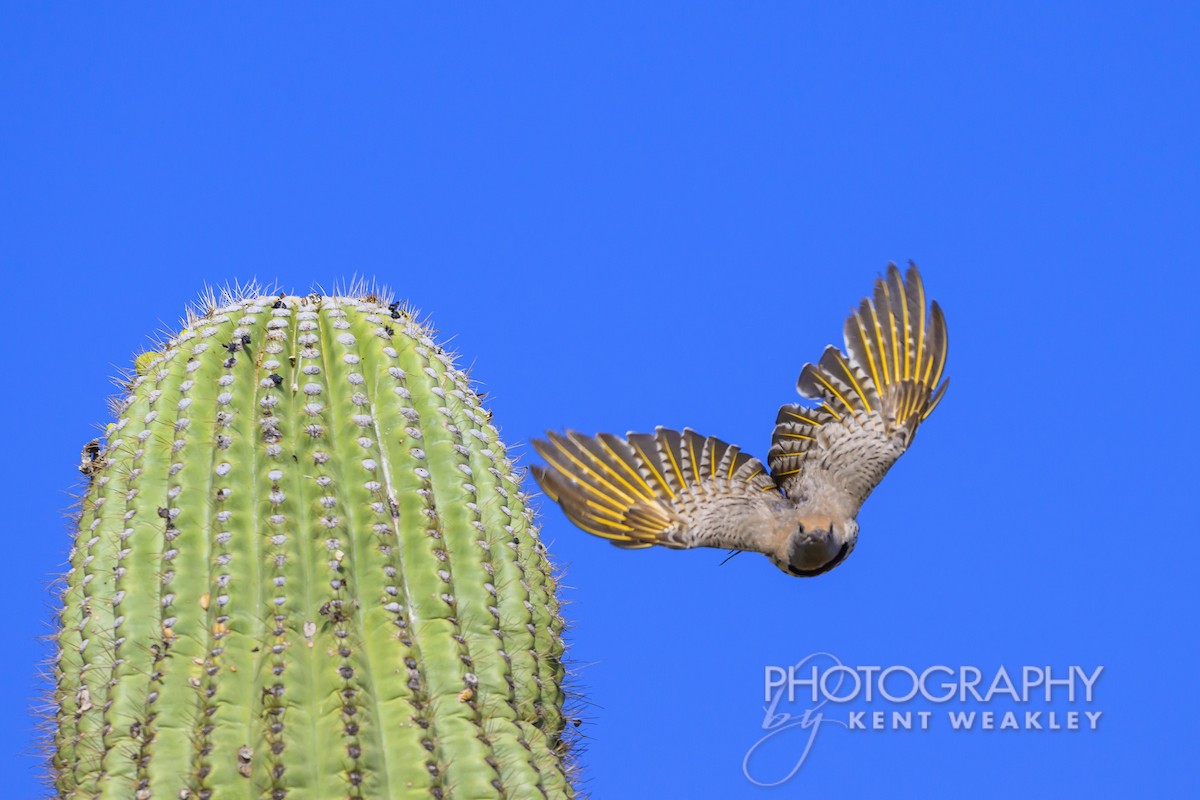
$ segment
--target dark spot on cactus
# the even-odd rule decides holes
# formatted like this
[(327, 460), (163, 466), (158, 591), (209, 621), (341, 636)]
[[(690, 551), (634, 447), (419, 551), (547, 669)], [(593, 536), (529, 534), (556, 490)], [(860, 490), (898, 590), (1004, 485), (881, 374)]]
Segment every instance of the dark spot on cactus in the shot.
[(389, 326), (384, 326), (384, 330), (388, 337), (392, 337), (394, 334), (394, 329)]
[(272, 308), (277, 309), (287, 308), (286, 304), (284, 303), (283, 299), (286, 295), (283, 293), (281, 293), (278, 299), (273, 303)]
[(157, 507), (157, 515), (161, 518), (165, 519), (169, 519), (169, 509), (165, 507)]
[(99, 440), (93, 439), (85, 445), (82, 451), (79, 469), (81, 473), (90, 476), (102, 469), (105, 463), (103, 458), (101, 449), (99, 444)]
[(224, 360), (223, 365), (226, 369), (231, 369), (237, 362), (236, 357), (232, 356)]
[(283, 385), (283, 377), (277, 373), (273, 373), (268, 377), (277, 388)]
[(231, 355), (235, 353), (241, 348), (241, 343), (238, 339), (230, 342), (223, 345), (223, 348), (228, 351)]
[(241, 338), (241, 342), (243, 346), (248, 346), (251, 342), (251, 336), (248, 334), (244, 334)]

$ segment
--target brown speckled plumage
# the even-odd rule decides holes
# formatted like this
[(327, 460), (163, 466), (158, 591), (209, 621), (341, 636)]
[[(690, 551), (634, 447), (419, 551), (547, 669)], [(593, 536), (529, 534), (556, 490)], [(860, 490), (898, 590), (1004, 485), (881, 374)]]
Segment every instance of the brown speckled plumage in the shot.
[(763, 552), (783, 571), (805, 577), (823, 573), (842, 563), (857, 541), (857, 512), (868, 495), (911, 443), (918, 427), (939, 402), (949, 381), (942, 381), (948, 343), (944, 318), (936, 301), (927, 308), (922, 280), (914, 264), (904, 275), (892, 264), (886, 276), (876, 280), (873, 298), (865, 298), (844, 324), (845, 353), (829, 345), (817, 364), (805, 364), (796, 387), (801, 396), (820, 402), (815, 408), (789, 404), (780, 409), (768, 458), (769, 466), (716, 438), (658, 428), (654, 434), (628, 434), (625, 439), (609, 434), (552, 433), (533, 444), (548, 464), (531, 470), (549, 497), (582, 529), (628, 549), (657, 545), (675, 548), (712, 547)]

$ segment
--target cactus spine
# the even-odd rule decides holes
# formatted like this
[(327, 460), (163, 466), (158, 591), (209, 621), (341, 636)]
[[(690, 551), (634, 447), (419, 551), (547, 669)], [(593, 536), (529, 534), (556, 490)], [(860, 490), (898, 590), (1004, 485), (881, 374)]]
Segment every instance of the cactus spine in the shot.
[(64, 587), (55, 671), (57, 712), (52, 769), (58, 796), (147, 800), (571, 797), (563, 759), (562, 629), (551, 571), (504, 448), (465, 377), (405, 310), (374, 297), (260, 296), (228, 297), (188, 316), (186, 328), (157, 351), (140, 357), (105, 444), (85, 447), (81, 469), (90, 477)]

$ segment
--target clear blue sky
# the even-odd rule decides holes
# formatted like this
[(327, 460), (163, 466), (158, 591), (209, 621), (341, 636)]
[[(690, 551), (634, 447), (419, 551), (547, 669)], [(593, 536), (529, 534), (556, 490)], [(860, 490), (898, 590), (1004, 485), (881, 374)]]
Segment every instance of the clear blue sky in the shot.
[[(1200, 15), (1182, 3), (762, 3), (433, 4), (244, 6), (234, 10), (9, 3), (0, 11), (0, 250), (6, 325), (0, 352), (11, 378), (4, 402), (7, 568), (1, 591), (9, 619), (2, 693), (5, 797), (37, 794), (32, 715), (52, 606), (45, 587), (64, 561), (77, 453), (107, 416), (108, 379), (208, 284), (259, 277), (298, 291), (355, 275), (376, 277), (428, 313), (484, 385), (505, 439), (531, 459), (527, 441), (549, 427), (620, 431), (689, 425), (765, 456), (777, 406), (793, 400), (798, 369), (839, 338), (843, 316), (890, 260), (916, 260), (949, 319), (951, 389), (914, 444), (862, 510), (859, 547), (843, 566), (817, 580), (790, 579), (761, 557), (745, 554), (720, 567), (721, 551), (624, 552), (583, 534), (548, 504), (543, 531), (565, 576), (575, 687), (586, 695), (581, 770), (594, 797), (1196, 797), (1197, 632), (1196, 413), (1200, 102)], [(800, 774), (776, 790), (755, 788), (742, 773), (743, 755), (762, 736), (764, 667), (794, 663), (821, 650), (849, 665), (1105, 667), (1089, 710), (1103, 711), (1098, 731), (951, 731), (940, 717), (930, 731), (853, 732), (823, 727)], [(778, 774), (801, 750), (796, 737), (754, 762), (760, 778)]]

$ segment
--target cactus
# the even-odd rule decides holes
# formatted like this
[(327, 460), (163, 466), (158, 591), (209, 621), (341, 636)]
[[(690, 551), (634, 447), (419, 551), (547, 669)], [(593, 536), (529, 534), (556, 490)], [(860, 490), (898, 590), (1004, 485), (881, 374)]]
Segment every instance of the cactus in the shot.
[(89, 478), (64, 586), (56, 655), (52, 776), (58, 796), (135, 800), (570, 797), (563, 719), (562, 625), (550, 566), (495, 428), (466, 379), (409, 311), (372, 294), (333, 297), (250, 294), (214, 298), (189, 314), (183, 331), (138, 359), (105, 440), (85, 446), (80, 468)]

